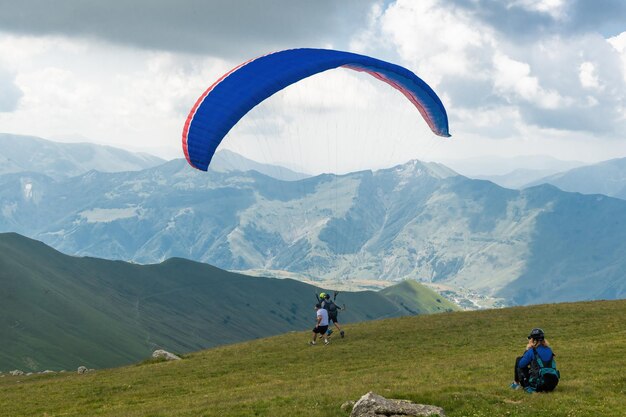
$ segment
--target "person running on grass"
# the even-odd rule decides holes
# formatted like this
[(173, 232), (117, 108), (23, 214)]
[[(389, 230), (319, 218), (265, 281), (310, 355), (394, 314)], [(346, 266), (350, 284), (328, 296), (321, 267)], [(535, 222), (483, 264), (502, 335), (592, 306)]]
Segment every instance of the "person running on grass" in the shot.
[(317, 336), (319, 335), (324, 338), (324, 344), (328, 346), (329, 342), (326, 333), (328, 329), (328, 325), (329, 323), (328, 318), (328, 314), (327, 310), (323, 309), (320, 303), (315, 304), (316, 314), (316, 324), (312, 331), (312, 340), (308, 343), (311, 345), (316, 345)]
[[(338, 320), (338, 311), (342, 309), (335, 304), (333, 300), (330, 299), (330, 295), (326, 293), (323, 293), (319, 295), (322, 296), (322, 300), (321, 304), (322, 308), (328, 311), (329, 321), (329, 325), (331, 320), (334, 325), (340, 332), (341, 338), (344, 338), (345, 333), (339, 325)], [(329, 330), (329, 334), (333, 331)]]

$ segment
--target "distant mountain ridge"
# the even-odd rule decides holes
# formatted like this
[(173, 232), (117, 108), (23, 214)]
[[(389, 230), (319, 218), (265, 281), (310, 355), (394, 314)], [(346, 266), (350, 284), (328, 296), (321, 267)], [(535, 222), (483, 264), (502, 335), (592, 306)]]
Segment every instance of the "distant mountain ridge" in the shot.
[(390, 169), (358, 172), (339, 176), (327, 174), (296, 181), (280, 181), (253, 171), (201, 172), (190, 168), (184, 160), (176, 160), (138, 172), (102, 173), (93, 171), (73, 178), (58, 181), (44, 175), (8, 174), (0, 176), (0, 230), (17, 232), (41, 240), (66, 253), (151, 263), (174, 257), (190, 258), (230, 270), (290, 271), (320, 283), (343, 281), (366, 287), (381, 287), (406, 278), (470, 289), (520, 304), (625, 297), (625, 279), (621, 271), (626, 265), (623, 254), (626, 249), (626, 202), (606, 197), (571, 194), (546, 185), (519, 191), (507, 190), (489, 182), (465, 178), (442, 165), (413, 161)]
[[(553, 174), (560, 171), (551, 169), (547, 170), (516, 169), (508, 173), (499, 175), (477, 175), (472, 178), (491, 181), (504, 188), (517, 189), (526, 188), (529, 183)], [(539, 185), (538, 183), (533, 185)]]
[(217, 172), (242, 171), (244, 172), (253, 170), (268, 176), (285, 181), (296, 181), (310, 177), (310, 175), (294, 171), (282, 166), (258, 163), (231, 151), (225, 149), (217, 151), (211, 162), (210, 169)]
[(505, 188), (518, 189), (525, 188), (532, 182), (544, 177), (584, 165), (581, 161), (564, 161), (545, 155), (522, 155), (513, 157), (487, 156), (445, 161), (443, 162), (464, 176), (475, 179), (489, 180)]
[(559, 172), (585, 165), (585, 163), (580, 161), (574, 161), (562, 160), (546, 155), (520, 155), (511, 157), (507, 157), (492, 155), (473, 157), (463, 159), (449, 160), (443, 160), (445, 164), (461, 174), (469, 177), (495, 175), (505, 175), (515, 170), (543, 171), (548, 170), (555, 172)]
[[(149, 357), (153, 349), (164, 348), (180, 353), (297, 330), (312, 329), (315, 297), (321, 288), (287, 279), (254, 278), (227, 272), (209, 265), (180, 259), (170, 259), (160, 264), (142, 265), (91, 258), (81, 258), (64, 255), (41, 243), (13, 233), (0, 234), (0, 335), (2, 342), (0, 353), (0, 372), (17, 368), (26, 370), (75, 369), (79, 365), (102, 368), (139, 361)], [(337, 299), (338, 304), (347, 304), (348, 308), (340, 316), (342, 323), (445, 311), (458, 309), (453, 304), (416, 282), (404, 282), (399, 290), (407, 294), (401, 301), (382, 292), (342, 292)]]
[[(58, 142), (31, 136), (0, 133), (0, 175), (13, 173), (28, 172), (43, 174), (55, 179), (65, 179), (84, 174), (92, 170), (102, 172), (114, 172), (137, 171), (157, 166), (167, 162), (163, 159), (143, 152), (131, 152), (110, 146), (87, 143), (70, 143)], [(256, 162), (231, 151), (224, 149), (215, 153), (210, 169), (217, 172), (246, 171), (253, 170), (268, 176), (285, 181), (293, 181), (310, 177), (310, 175), (294, 171), (284, 167)]]
[(565, 191), (574, 192), (579, 192), (585, 194), (602, 194), (622, 199), (626, 199), (626, 158), (618, 158), (586, 166), (576, 168), (563, 172), (541, 178), (526, 185), (531, 186), (542, 184), (551, 184)]
[(106, 172), (137, 171), (159, 165), (166, 162), (162, 159), (145, 153), (135, 153), (108, 146), (85, 143), (65, 143), (55, 142), (31, 136), (0, 133), (0, 174), (24, 172), (32, 172), (46, 175), (56, 179), (64, 179), (83, 174), (91, 170)]

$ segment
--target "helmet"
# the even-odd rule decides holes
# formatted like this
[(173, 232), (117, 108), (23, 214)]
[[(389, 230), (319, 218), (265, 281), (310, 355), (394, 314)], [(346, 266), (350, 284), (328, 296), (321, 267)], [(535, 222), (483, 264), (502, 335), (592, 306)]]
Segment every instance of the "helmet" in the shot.
[(323, 292), (322, 291), (319, 295), (319, 298), (322, 300), (326, 298), (327, 294)]
[(538, 328), (533, 328), (530, 333), (528, 337), (528, 339), (533, 339), (539, 341), (540, 341), (544, 340), (545, 336), (544, 332), (542, 329)]

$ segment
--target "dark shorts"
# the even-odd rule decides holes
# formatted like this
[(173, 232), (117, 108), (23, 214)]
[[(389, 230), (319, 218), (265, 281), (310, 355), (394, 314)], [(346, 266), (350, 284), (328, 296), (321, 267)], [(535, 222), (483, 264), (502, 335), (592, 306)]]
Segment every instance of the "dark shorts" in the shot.
[(329, 318), (329, 324), (332, 320), (333, 323), (338, 323), (337, 315), (336, 314), (334, 315), (330, 315)]
[(524, 368), (520, 368), (519, 366), (519, 362), (522, 358), (521, 356), (516, 358), (515, 365), (515, 375), (514, 380), (519, 383), (520, 383), (521, 386), (525, 388), (525, 387), (529, 386), (529, 381), (530, 371), (529, 367)]
[(313, 330), (314, 333), (324, 334), (326, 333), (328, 329), (328, 325), (324, 326), (316, 326)]

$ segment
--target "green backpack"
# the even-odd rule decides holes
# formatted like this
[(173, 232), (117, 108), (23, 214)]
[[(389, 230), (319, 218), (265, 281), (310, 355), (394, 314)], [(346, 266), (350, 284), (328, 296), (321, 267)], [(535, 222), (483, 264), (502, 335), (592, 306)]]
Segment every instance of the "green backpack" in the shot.
[(545, 391), (553, 391), (556, 387), (560, 379), (560, 373), (556, 368), (556, 362), (553, 353), (549, 361), (544, 362), (539, 356), (535, 348), (533, 348), (534, 358), (531, 363), (529, 383), (530, 387), (531, 387), (538, 392)]

